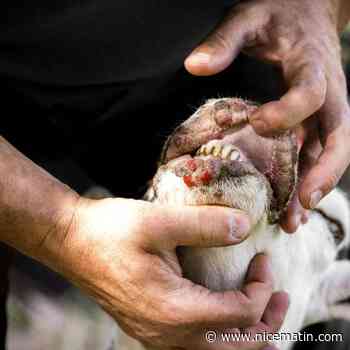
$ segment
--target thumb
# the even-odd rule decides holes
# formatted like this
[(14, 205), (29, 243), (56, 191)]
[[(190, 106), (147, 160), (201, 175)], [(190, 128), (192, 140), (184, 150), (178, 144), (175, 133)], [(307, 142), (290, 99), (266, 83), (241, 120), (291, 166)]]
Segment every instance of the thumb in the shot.
[(257, 28), (261, 26), (265, 16), (255, 13), (254, 8), (250, 8), (250, 3), (248, 7), (243, 5), (234, 7), (219, 25), (186, 59), (184, 65), (188, 72), (194, 75), (203, 76), (209, 76), (221, 72), (229, 66), (247, 43), (247, 41), (252, 39)]
[(247, 237), (250, 229), (250, 224), (248, 216), (241, 211), (225, 207), (207, 206), (186, 206), (178, 207), (154, 205), (153, 209), (143, 216), (143, 232), (146, 232), (142, 236), (143, 243), (154, 248), (169, 249), (173, 249), (179, 246), (213, 247), (233, 245), (239, 243)]

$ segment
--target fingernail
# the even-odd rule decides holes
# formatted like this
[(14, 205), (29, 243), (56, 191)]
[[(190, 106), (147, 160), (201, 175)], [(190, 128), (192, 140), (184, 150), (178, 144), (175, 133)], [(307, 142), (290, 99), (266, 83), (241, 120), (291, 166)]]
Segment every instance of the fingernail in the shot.
[(241, 240), (247, 236), (251, 228), (250, 222), (247, 216), (245, 215), (241, 215), (238, 217), (239, 216), (231, 217), (230, 220), (230, 230), (232, 237), (236, 240)]
[(310, 199), (309, 204), (310, 209), (315, 209), (318, 204), (322, 198), (323, 196), (323, 195), (322, 191), (318, 190), (317, 190), (310, 195)]
[(192, 53), (187, 59), (187, 63), (189, 63), (192, 65), (200, 65), (207, 64), (210, 62), (211, 58), (211, 56), (203, 52), (194, 52), (196, 53)]

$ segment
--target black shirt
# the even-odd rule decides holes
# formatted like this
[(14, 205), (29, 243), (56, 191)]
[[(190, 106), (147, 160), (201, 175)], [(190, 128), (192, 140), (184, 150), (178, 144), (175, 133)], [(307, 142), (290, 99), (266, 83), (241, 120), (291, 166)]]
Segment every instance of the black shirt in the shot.
[(114, 83), (161, 76), (173, 72), (181, 67), (186, 56), (214, 27), (222, 17), (225, 9), (225, 0), (180, 0), (176, 1), (156, 0), (139, 1), (105, 0), (36, 0), (32, 1), (16, 0), (2, 0), (0, 4), (0, 74), (6, 76), (54, 85), (84, 85)]
[[(154, 0), (141, 1), (129, 0), (35, 0), (31, 1), (17, 0), (1, 0), (0, 5), (0, 86), (2, 90), (2, 118), (0, 122), (1, 132), (23, 152), (33, 157), (38, 150), (48, 152), (53, 148), (70, 147), (71, 143), (83, 134), (82, 127), (93, 127), (101, 121), (115, 117), (120, 120), (116, 132), (134, 127), (135, 123), (121, 122), (130, 119), (131, 113), (141, 114), (137, 111), (148, 105), (155, 105), (168, 99), (171, 90), (181, 89), (176, 76), (183, 66), (184, 59), (215, 27), (223, 17), (227, 8), (235, 0), (182, 0), (176, 1)], [(160, 129), (166, 118), (158, 118), (155, 123)], [(186, 104), (194, 102), (177, 100), (176, 104)]]

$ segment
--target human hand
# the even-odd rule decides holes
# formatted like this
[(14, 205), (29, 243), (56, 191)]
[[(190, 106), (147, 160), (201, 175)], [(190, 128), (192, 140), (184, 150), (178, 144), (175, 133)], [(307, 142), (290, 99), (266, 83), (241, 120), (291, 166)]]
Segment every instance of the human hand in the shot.
[(223, 70), (231, 64), (240, 51), (280, 67), (286, 83), (287, 91), (281, 99), (262, 105), (250, 118), (250, 122), (258, 134), (267, 135), (296, 127), (303, 123), (298, 130), (300, 145), (306, 140), (301, 150), (300, 180), (297, 194), (289, 206), (283, 226), (286, 231), (293, 232), (301, 222), (306, 220), (306, 213), (303, 208), (312, 209), (336, 184), (350, 163), (350, 147), (346, 147), (350, 136), (350, 111), (347, 99), (346, 80), (342, 69), (338, 33), (350, 17), (350, 7), (347, 0), (319, 0), (315, 1), (301, 0), (251, 0), (235, 6), (217, 28), (185, 61), (186, 70), (195, 75), (213, 75)]
[[(60, 253), (49, 264), (94, 298), (118, 323), (125, 332), (149, 346), (162, 349), (193, 349), (194, 345), (200, 349), (233, 349), (232, 344), (218, 343), (206, 343), (204, 334), (206, 329), (224, 330), (239, 328), (252, 332), (275, 332), (280, 328), (288, 306), (287, 296), (283, 293), (272, 293), (272, 279), (267, 256), (259, 255), (252, 261), (242, 290), (216, 293), (183, 278), (175, 250), (177, 246), (200, 246), (205, 247), (233, 245), (245, 238), (249, 229), (249, 222), (243, 213), (232, 209), (220, 207), (165, 207), (142, 201), (122, 199), (89, 200), (81, 199), (77, 211), (66, 232), (65, 239), (61, 241)], [(261, 349), (265, 344), (252, 343), (251, 349)], [(239, 344), (236, 349), (247, 348), (247, 344)], [(49, 238), (45, 243), (51, 245)]]

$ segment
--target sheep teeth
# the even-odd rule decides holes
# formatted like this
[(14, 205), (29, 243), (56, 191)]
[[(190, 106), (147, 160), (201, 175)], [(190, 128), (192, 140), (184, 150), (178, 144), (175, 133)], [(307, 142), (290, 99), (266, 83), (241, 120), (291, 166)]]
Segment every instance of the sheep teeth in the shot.
[(226, 159), (230, 159), (229, 158), (234, 149), (233, 148), (231, 145), (225, 145), (223, 149), (221, 154), (222, 158)]
[(206, 148), (203, 144), (203, 147), (202, 145), (198, 151), (197, 150), (197, 155), (205, 155), (206, 149)]
[(221, 145), (218, 145), (218, 144), (214, 146), (211, 152), (212, 155), (216, 157), (221, 157), (222, 149)]
[(231, 154), (230, 157), (231, 160), (236, 161), (240, 159), (240, 152), (236, 149), (234, 149)]
[(205, 145), (206, 153), (206, 155), (210, 155), (210, 154), (214, 155), (213, 152), (220, 147), (220, 145), (217, 140), (213, 140), (209, 142)]
[(201, 148), (197, 151), (197, 155), (203, 155), (205, 156), (212, 155), (216, 157), (221, 157), (219, 158), (230, 160), (239, 160), (240, 158), (240, 153), (234, 146), (226, 144), (227, 145), (222, 145), (221, 143), (216, 140), (212, 140), (214, 141), (211, 141), (205, 145), (201, 146)]

